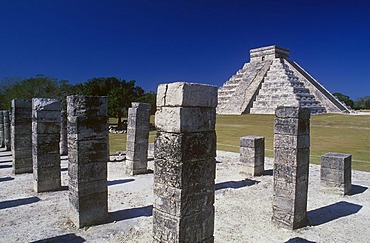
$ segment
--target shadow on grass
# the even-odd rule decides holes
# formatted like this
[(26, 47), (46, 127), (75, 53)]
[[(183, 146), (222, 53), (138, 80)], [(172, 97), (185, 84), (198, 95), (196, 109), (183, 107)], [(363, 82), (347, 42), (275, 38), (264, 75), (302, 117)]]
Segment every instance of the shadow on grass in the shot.
[(312, 226), (315, 226), (330, 222), (336, 219), (354, 214), (358, 212), (362, 207), (361, 205), (350, 203), (345, 201), (341, 201), (336, 203), (316, 209), (308, 212), (307, 215)]
[(358, 185), (353, 185), (352, 183), (351, 191), (347, 194), (350, 196), (363, 193), (364, 192), (369, 188), (367, 187), (366, 187)]
[(134, 218), (143, 217), (148, 217), (152, 216), (153, 207), (152, 205), (148, 205), (148, 206), (133, 208), (125, 209), (109, 213), (109, 223), (117, 221), (120, 221)]
[(13, 207), (17, 207), (18, 206), (30, 204), (40, 201), (41, 200), (37, 197), (28, 197), (30, 198), (25, 198), (12, 200), (0, 202), (0, 209), (4, 209)]
[(229, 181), (218, 183), (215, 186), (215, 190), (219, 190), (229, 188), (236, 189), (248, 186), (251, 186), (255, 184), (257, 184), (261, 181), (259, 181), (248, 179), (244, 179), (246, 180), (236, 181)]
[(298, 237), (294, 237), (296, 238), (292, 238), (285, 242), (286, 243), (315, 243), (315, 241), (311, 241)]
[(85, 242), (87, 241), (83, 238), (72, 233), (68, 234), (53, 237), (36, 241), (30, 242), (33, 243), (47, 243), (58, 242), (65, 243), (69, 242), (74, 243), (80, 243)]
[(109, 186), (120, 184), (122, 184), (130, 182), (135, 181), (134, 179), (122, 179), (118, 180), (108, 181), (107, 184)]
[(10, 181), (15, 179), (11, 177), (3, 177), (5, 178), (0, 178), (0, 182), (6, 181)]

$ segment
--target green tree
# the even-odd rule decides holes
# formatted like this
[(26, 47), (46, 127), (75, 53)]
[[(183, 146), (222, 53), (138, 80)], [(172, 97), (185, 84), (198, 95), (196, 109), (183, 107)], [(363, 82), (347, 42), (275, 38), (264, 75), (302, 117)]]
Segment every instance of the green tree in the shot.
[(153, 91), (149, 91), (151, 92), (146, 93), (137, 100), (140, 102), (147, 103), (151, 104), (151, 108), (150, 113), (152, 115), (154, 115), (156, 110), (156, 93), (153, 92)]
[(333, 97), (334, 95), (337, 99), (346, 104), (346, 106), (353, 108), (354, 106), (354, 101), (348, 96), (338, 92), (334, 93), (333, 92)]
[(122, 118), (127, 117), (127, 113), (128, 109), (133, 101), (138, 101), (140, 97), (144, 95), (144, 90), (140, 86), (136, 86), (134, 80), (127, 81), (123, 79), (119, 79), (115, 77), (104, 77), (100, 78), (94, 78), (87, 81), (84, 85), (82, 94), (89, 95), (108, 96), (108, 112), (110, 116), (118, 118), (118, 126), (122, 126)]
[[(4, 80), (0, 85), (1, 107), (3, 109), (10, 109), (12, 99), (30, 99), (35, 97), (50, 98), (60, 98), (60, 92), (59, 85), (58, 81), (54, 78), (42, 75), (38, 75), (35, 77), (24, 79), (11, 78)], [(62, 82), (66, 85), (66, 80)]]
[(355, 101), (354, 108), (357, 109), (370, 109), (370, 96), (364, 96), (366, 97), (362, 97)]

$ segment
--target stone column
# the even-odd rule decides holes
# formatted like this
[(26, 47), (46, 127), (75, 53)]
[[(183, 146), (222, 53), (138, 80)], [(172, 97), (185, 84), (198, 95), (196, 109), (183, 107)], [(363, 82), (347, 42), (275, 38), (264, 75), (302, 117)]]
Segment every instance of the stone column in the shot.
[(140, 103), (132, 102), (132, 108), (129, 108), (128, 112), (127, 135), (127, 139), (126, 148), (127, 152), (126, 159), (126, 173), (132, 175), (147, 173), (148, 149), (148, 142), (150, 126), (150, 109), (151, 105), (146, 103)]
[(208, 85), (177, 82), (176, 83), (164, 84), (159, 85), (157, 96), (157, 110), (155, 118), (157, 133), (155, 141), (154, 189), (153, 232), (153, 242), (213, 242), (214, 222), (214, 215), (215, 169), (216, 143), (215, 124), (217, 100), (217, 87)]
[(274, 175), (273, 212), (272, 221), (282, 226), (290, 229), (294, 229), (306, 226), (308, 222), (307, 217), (307, 197), (308, 185), (310, 134), (310, 111), (308, 108), (288, 107), (278, 107), (275, 112), (276, 116), (274, 123)]
[(246, 136), (240, 138), (240, 161), (243, 165), (242, 172), (250, 176), (258, 176), (263, 174), (264, 170), (265, 144), (264, 137), (252, 136)]
[(10, 116), (9, 111), (3, 111), (4, 125), (4, 145), (6, 150), (9, 151), (11, 150), (11, 138), (10, 120)]
[(33, 164), (32, 155), (32, 100), (16, 99), (12, 101), (12, 111), (11, 124), (12, 128), (11, 133), (11, 146), (13, 161), (13, 174), (28, 173), (32, 173)]
[(61, 111), (61, 115), (60, 132), (60, 155), (67, 155), (68, 153), (67, 135), (67, 112), (65, 111)]
[(109, 161), (108, 152), (108, 101), (107, 97), (91, 96), (67, 96), (67, 111), (68, 161), (70, 214), (71, 219), (75, 225), (79, 228), (86, 226), (100, 223), (105, 221), (108, 215), (108, 209), (107, 170), (107, 162)]
[(0, 146), (2, 149), (5, 145), (4, 140), (4, 125), (3, 112), (5, 112), (1, 110), (0, 113)]
[(325, 187), (342, 194), (348, 194), (351, 190), (351, 173), (352, 155), (348, 154), (336, 153), (325, 153), (321, 158), (321, 168), (320, 172), (321, 176), (321, 184)]
[(60, 133), (60, 120), (61, 106), (60, 101), (56, 99), (40, 98), (32, 98), (32, 133), (33, 155), (33, 167), (34, 189), (37, 192), (53, 191), (61, 189), (61, 170), (59, 149)]

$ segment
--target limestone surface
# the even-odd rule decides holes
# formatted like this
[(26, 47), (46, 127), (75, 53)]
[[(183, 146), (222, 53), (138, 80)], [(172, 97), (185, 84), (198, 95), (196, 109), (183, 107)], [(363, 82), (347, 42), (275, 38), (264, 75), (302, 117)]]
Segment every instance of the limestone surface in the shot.
[(274, 134), (274, 171), (273, 175), (274, 179), (273, 207), (273, 212), (272, 221), (277, 224), (290, 229), (296, 229), (308, 225), (307, 214), (307, 201), (308, 183), (309, 161), (309, 142), (310, 110), (306, 108), (294, 107), (278, 107), (276, 111)]
[(13, 158), (13, 174), (29, 173), (33, 173), (32, 147), (32, 101), (30, 100), (16, 99), (12, 101), (12, 112), (11, 127), (12, 125), (11, 134), (11, 147)]
[(109, 161), (108, 152), (108, 112), (107, 114), (108, 101), (107, 97), (91, 96), (67, 96), (67, 110), (68, 156), (69, 192), (70, 213), (70, 217), (73, 223), (79, 228), (90, 225), (101, 223), (105, 221), (108, 215), (107, 163)]
[(215, 172), (216, 141), (215, 126), (215, 107), (217, 100), (217, 89), (213, 86), (185, 83), (162, 84), (158, 87), (156, 122), (157, 134), (155, 139), (154, 154), (155, 161), (154, 166), (154, 177), (153, 242), (214, 242), (213, 234), (214, 230)]
[(148, 171), (147, 167), (148, 157), (148, 142), (150, 126), (150, 111), (151, 105), (146, 103), (141, 103), (133, 102), (131, 107), (128, 112), (127, 134), (126, 151), (127, 151), (126, 158), (126, 173), (133, 175), (147, 173)]
[(61, 114), (60, 131), (60, 155), (67, 155), (68, 153), (67, 133), (67, 115), (66, 111), (63, 111), (62, 109)]
[(264, 137), (256, 136), (245, 136), (240, 138), (240, 162), (244, 164), (244, 169), (241, 171), (249, 176), (258, 176), (264, 174), (264, 168), (265, 146), (265, 141)]
[(32, 98), (32, 147), (34, 184), (34, 190), (37, 192), (42, 192), (59, 190), (61, 187), (61, 171), (59, 147), (60, 135), (60, 118), (61, 108), (60, 101), (55, 99), (41, 98)]
[(321, 158), (321, 167), (320, 171), (321, 179), (321, 184), (325, 187), (333, 190), (338, 192), (342, 194), (347, 194), (351, 191), (352, 181), (351, 177), (352, 171), (352, 157), (350, 154), (336, 153), (331, 152), (324, 154)]
[(4, 146), (7, 151), (10, 151), (11, 149), (11, 131), (10, 122), (10, 112), (6, 110), (7, 111), (3, 111), (4, 127)]
[(4, 117), (3, 119), (4, 114), (3, 116), (4, 111), (0, 111), (0, 146), (1, 148), (5, 146), (5, 142), (4, 129)]

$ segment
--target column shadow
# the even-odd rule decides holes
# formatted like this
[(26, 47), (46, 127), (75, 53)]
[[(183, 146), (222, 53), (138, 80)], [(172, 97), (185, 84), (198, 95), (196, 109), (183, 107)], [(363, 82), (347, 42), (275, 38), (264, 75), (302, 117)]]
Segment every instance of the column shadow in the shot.
[(0, 157), (9, 157), (13, 155), (10, 153), (6, 153), (8, 154), (0, 154)]
[(4, 178), (0, 178), (0, 182), (6, 181), (10, 181), (15, 179), (11, 177), (2, 177)]
[(1, 161), (0, 162), (1, 163), (12, 163), (12, 160), (3, 160)]
[(270, 170), (263, 170), (265, 171), (261, 174), (266, 176), (269, 175), (267, 176), (272, 176), (273, 174), (273, 169), (268, 169)]
[(74, 243), (80, 243), (85, 242), (87, 241), (83, 238), (72, 233), (68, 234), (53, 237), (36, 241), (30, 242), (33, 243), (47, 243), (58, 242), (65, 243), (69, 242)]
[(315, 226), (330, 222), (336, 219), (354, 214), (358, 212), (362, 207), (361, 205), (350, 203), (345, 201), (342, 201), (326, 206), (307, 212), (307, 216), (312, 226)]
[(292, 238), (285, 242), (286, 243), (316, 243), (315, 241), (311, 241), (298, 237), (294, 237), (296, 238)]
[(148, 206), (133, 208), (125, 209), (109, 213), (109, 218), (108, 222), (110, 223), (116, 221), (120, 221), (134, 218), (141, 217), (148, 217), (152, 216), (153, 207), (152, 205), (148, 205)]
[(0, 169), (10, 168), (13, 166), (11, 165), (0, 165)]
[(260, 183), (260, 181), (258, 181), (250, 179), (243, 179), (245, 180), (237, 181), (228, 181), (215, 184), (215, 190), (219, 190), (229, 188), (234, 189), (243, 188), (241, 187), (251, 186)]
[(110, 186), (120, 184), (131, 182), (136, 180), (133, 179), (121, 179), (117, 180), (107, 181), (107, 185)]
[(4, 209), (8, 208), (15, 207), (23, 205), (30, 204), (40, 201), (41, 200), (37, 197), (28, 197), (30, 198), (25, 198), (12, 200), (0, 202), (0, 209)]
[(364, 192), (369, 188), (367, 187), (366, 187), (358, 185), (353, 185), (352, 183), (351, 190), (348, 194), (350, 196), (363, 193)]

